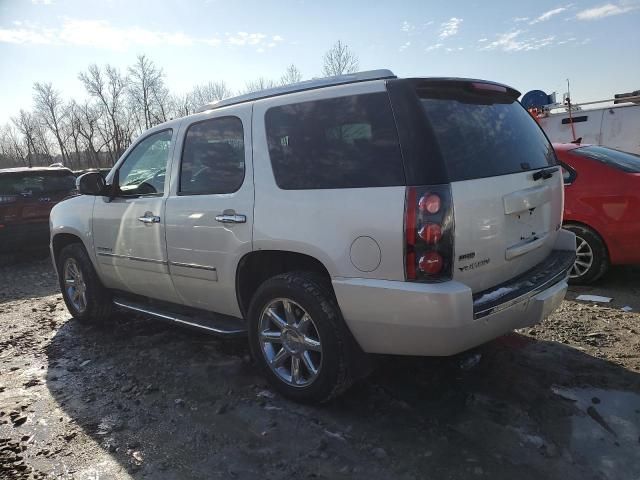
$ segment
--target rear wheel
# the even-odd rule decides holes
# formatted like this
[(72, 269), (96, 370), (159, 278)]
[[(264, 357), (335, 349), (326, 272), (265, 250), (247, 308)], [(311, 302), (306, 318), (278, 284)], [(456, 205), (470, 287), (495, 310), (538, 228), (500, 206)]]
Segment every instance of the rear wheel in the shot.
[(279, 275), (268, 280), (262, 284), (254, 296), (249, 309), (249, 329), (251, 350), (254, 358), (275, 389), (288, 398), (303, 402), (325, 402), (345, 391), (351, 383), (351, 368), (350, 364), (352, 341), (333, 296), (320, 279), (310, 274), (298, 272)]
[(588, 284), (593, 282), (600, 278), (607, 270), (609, 266), (608, 252), (604, 243), (598, 234), (590, 228), (580, 225), (565, 225), (564, 228), (572, 232), (576, 235), (576, 260), (570, 272), (569, 278), (569, 282), (573, 284)]
[(80, 321), (100, 323), (108, 319), (112, 310), (112, 303), (111, 296), (106, 288), (102, 284), (84, 247), (78, 243), (73, 243), (63, 248), (58, 257), (57, 262), (59, 281), (64, 301), (71, 315)]

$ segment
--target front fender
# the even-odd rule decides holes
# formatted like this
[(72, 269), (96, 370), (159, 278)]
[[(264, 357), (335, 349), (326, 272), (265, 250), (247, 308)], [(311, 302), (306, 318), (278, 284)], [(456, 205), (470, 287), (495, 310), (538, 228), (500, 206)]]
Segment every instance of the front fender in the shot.
[(60, 235), (71, 235), (77, 237), (82, 243), (95, 267), (97, 265), (93, 243), (92, 228), (93, 209), (96, 197), (84, 195), (80, 195), (63, 201), (54, 206), (50, 214), (49, 222), (50, 224), (50, 245), (54, 266), (57, 270), (54, 247), (56, 236), (58, 239)]

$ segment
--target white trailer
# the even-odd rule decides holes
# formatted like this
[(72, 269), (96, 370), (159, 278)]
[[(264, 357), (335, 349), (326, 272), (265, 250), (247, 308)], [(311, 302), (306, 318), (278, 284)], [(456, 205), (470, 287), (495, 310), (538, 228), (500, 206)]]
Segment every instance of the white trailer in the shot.
[[(537, 120), (552, 142), (567, 143), (581, 138), (581, 143), (600, 145), (640, 155), (640, 102), (640, 97), (633, 91), (634, 95), (628, 94), (624, 97), (598, 101), (572, 105), (557, 104), (544, 106), (536, 116)], [(608, 106), (589, 108), (607, 102)], [(629, 102), (620, 104), (612, 104), (612, 102)]]

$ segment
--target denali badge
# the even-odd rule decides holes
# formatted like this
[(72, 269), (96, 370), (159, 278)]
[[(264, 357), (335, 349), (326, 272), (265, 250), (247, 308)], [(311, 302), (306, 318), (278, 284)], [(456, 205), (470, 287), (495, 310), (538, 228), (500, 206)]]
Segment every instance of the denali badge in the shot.
[(481, 267), (486, 265), (490, 263), (490, 259), (487, 258), (470, 264), (462, 267), (458, 267), (461, 272), (463, 272), (469, 270), (473, 270)]

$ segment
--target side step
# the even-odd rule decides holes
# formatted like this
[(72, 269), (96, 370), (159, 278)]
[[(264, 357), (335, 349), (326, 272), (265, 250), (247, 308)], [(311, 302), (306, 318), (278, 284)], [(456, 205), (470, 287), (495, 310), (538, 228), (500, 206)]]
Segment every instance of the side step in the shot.
[(239, 337), (247, 335), (247, 330), (240, 319), (224, 315), (201, 311), (194, 315), (173, 312), (167, 309), (161, 309), (156, 306), (117, 297), (113, 301), (114, 305), (121, 308), (153, 317), (158, 319), (175, 323), (179, 325), (204, 331), (210, 334), (222, 337)]

